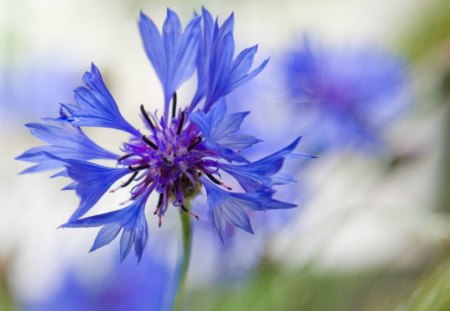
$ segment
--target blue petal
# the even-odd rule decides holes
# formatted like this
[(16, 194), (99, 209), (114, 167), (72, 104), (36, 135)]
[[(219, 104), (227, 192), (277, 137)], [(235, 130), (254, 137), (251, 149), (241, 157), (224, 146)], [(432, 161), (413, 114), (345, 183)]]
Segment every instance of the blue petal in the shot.
[(150, 18), (141, 12), (139, 26), (144, 47), (148, 57), (156, 71), (164, 90), (165, 100), (165, 106), (164, 115), (167, 119), (170, 101), (177, 88), (193, 74), (196, 68), (195, 63), (198, 52), (201, 17), (194, 17), (182, 33), (181, 26), (178, 16), (172, 10), (168, 9), (166, 19), (163, 26), (162, 37), (156, 26)]
[(233, 63), (232, 73), (232, 77), (229, 77), (234, 80), (235, 80), (234, 76), (235, 77), (239, 78), (240, 77), (247, 74), (247, 73), (250, 69), (252, 65), (254, 57), (258, 49), (257, 45), (254, 46), (246, 49), (245, 49), (238, 55)]
[(211, 14), (204, 8), (202, 9), (203, 31), (203, 36), (200, 45), (200, 50), (197, 58), (198, 78), (198, 87), (195, 95), (189, 108), (189, 113), (193, 110), (203, 97), (205, 97), (204, 111), (209, 111), (217, 101), (231, 92), (236, 88), (254, 77), (266, 66), (268, 60), (266, 60), (254, 70), (249, 73), (255, 55), (257, 51), (257, 46), (255, 46), (245, 49), (233, 60), (235, 45), (233, 35), (234, 17), (233, 13), (219, 28), (217, 20), (213, 26)]
[(135, 233), (134, 248), (135, 252), (138, 256), (139, 261), (140, 260), (148, 238), (148, 229), (145, 215), (142, 211), (143, 217), (138, 217), (136, 220), (136, 224), (134, 229)]
[[(163, 26), (162, 33), (165, 55), (170, 59), (174, 59), (176, 51), (178, 47), (179, 41), (178, 41), (181, 35), (181, 24), (179, 18), (175, 12), (168, 8), (167, 11), (167, 16)], [(169, 67), (174, 64), (167, 64)]]
[(220, 144), (221, 146), (229, 149), (238, 150), (242, 150), (262, 141), (250, 135), (240, 134), (231, 134), (227, 136), (220, 139)]
[(196, 68), (195, 63), (196, 58), (198, 53), (198, 49), (200, 33), (200, 23), (201, 19), (199, 17), (194, 19), (189, 23), (184, 32), (181, 38), (181, 40), (178, 53), (176, 57), (176, 61), (173, 63), (178, 65), (178, 67), (174, 66), (173, 88), (176, 89), (186, 80), (193, 74)]
[(264, 158), (253, 163), (254, 166), (249, 166), (250, 171), (258, 173), (265, 173), (266, 175), (273, 174), (279, 171), (283, 163), (282, 160), (296, 148), (302, 137), (299, 137), (290, 144), (284, 148)]
[(233, 113), (226, 116), (226, 105), (223, 99), (213, 107), (210, 111), (206, 113), (203, 111), (199, 110), (191, 114), (190, 120), (198, 126), (203, 135), (203, 139), (205, 146), (219, 155), (228, 161), (248, 162), (245, 158), (238, 154), (240, 150), (248, 147), (260, 141), (252, 136), (239, 134), (235, 134), (239, 129), (242, 122), (249, 112)]
[(255, 55), (257, 51), (257, 46), (255, 46), (245, 49), (233, 60), (235, 46), (233, 34), (234, 17), (233, 13), (219, 28), (218, 21), (213, 26), (211, 14), (205, 9), (202, 10), (203, 29), (203, 36), (200, 45), (200, 51), (197, 59), (198, 75), (198, 88), (193, 100), (189, 108), (190, 113), (201, 99), (205, 97), (204, 111), (209, 111), (218, 100), (230, 93), (234, 89), (255, 76), (266, 66), (267, 60), (254, 70), (249, 73)]
[(285, 174), (279, 173), (272, 176), (272, 185), (282, 185), (294, 183), (298, 182), (291, 176), (286, 174)]
[[(239, 130), (240, 126), (244, 119), (250, 112), (242, 112), (238, 113), (235, 113), (227, 115), (220, 115), (216, 114), (215, 117), (221, 117), (221, 122), (213, 127), (214, 135), (218, 140), (222, 137), (226, 136)], [(226, 113), (226, 105), (222, 104), (225, 108), (220, 112)]]
[[(242, 112), (225, 115), (227, 109), (219, 108), (219, 113), (215, 112), (212, 118), (218, 121), (211, 124), (211, 135), (210, 140), (214, 141), (224, 147), (236, 150), (241, 150), (247, 148), (256, 143), (261, 141), (250, 135), (235, 134), (240, 128), (241, 124), (245, 117), (251, 112)], [(220, 103), (216, 106), (222, 106), (226, 107), (224, 103)]]
[(245, 208), (258, 203), (249, 201), (241, 200), (232, 197), (231, 193), (222, 190), (214, 185), (206, 179), (204, 179), (203, 184), (207, 192), (208, 205), (209, 207), (208, 216), (221, 240), (224, 241), (225, 225), (228, 223), (232, 224), (248, 232), (253, 234), (253, 230), (247, 214), (245, 212)]
[(166, 76), (167, 76), (165, 69), (166, 58), (163, 50), (162, 39), (161, 35), (157, 27), (152, 20), (141, 11), (140, 14), (139, 22), (138, 22), (142, 40), (145, 51), (153, 66), (161, 82), (167, 80)]
[(210, 13), (203, 6), (202, 8), (203, 34), (202, 40), (200, 42), (199, 51), (197, 55), (196, 63), (197, 67), (197, 89), (191, 104), (189, 108), (189, 112), (191, 112), (205, 95), (207, 88), (207, 84), (208, 74), (211, 52), (213, 35), (214, 31), (214, 22), (212, 17)]
[(217, 100), (223, 96), (228, 95), (223, 91), (226, 87), (226, 78), (228, 78), (232, 65), (232, 61), (235, 47), (233, 35), (231, 32), (224, 36), (222, 41), (213, 43), (213, 49), (211, 52), (211, 63), (209, 69), (209, 77), (204, 110), (208, 111)]
[(124, 230), (121, 237), (120, 244), (120, 257), (123, 262), (124, 259), (129, 253), (135, 241), (135, 231), (133, 230)]
[(84, 86), (78, 88), (74, 91), (75, 97), (76, 105), (63, 105), (70, 115), (66, 117), (62, 117), (57, 120), (69, 122), (75, 125), (82, 126), (88, 126), (112, 128), (128, 132), (133, 135), (139, 135), (138, 131), (124, 119), (120, 112), (114, 99), (105, 85), (100, 72), (96, 66), (92, 63), (90, 72), (86, 72), (83, 77)]
[(226, 191), (216, 186), (203, 176), (202, 181), (207, 193), (208, 208), (208, 216), (217, 233), (223, 242), (225, 233), (226, 223), (231, 224), (241, 229), (253, 234), (253, 230), (249, 219), (246, 213), (246, 210), (250, 210), (261, 211), (269, 209), (283, 209), (296, 207), (296, 205), (272, 199), (268, 193), (234, 193)]
[(113, 223), (114, 224), (106, 225), (101, 228), (95, 240), (93, 245), (90, 250), (90, 252), (95, 251), (95, 250), (108, 244), (114, 240), (117, 236), (121, 230), (123, 228), (119, 225), (121, 224)]
[(81, 157), (84, 159), (116, 159), (117, 155), (106, 150), (97, 145), (85, 135), (83, 131), (78, 127), (67, 124), (59, 124), (55, 125), (34, 123), (29, 123), (24, 126), (29, 128), (31, 134), (54, 147), (62, 150), (64, 153), (58, 155), (71, 158), (72, 157), (76, 158)]
[(65, 160), (60, 160), (67, 165), (67, 172), (70, 178), (72, 178), (76, 183), (75, 189), (77, 194), (80, 196), (81, 200), (80, 205), (71, 217), (71, 221), (82, 216), (93, 207), (108, 189), (119, 179), (131, 171), (127, 168), (111, 168), (87, 162), (74, 160)]
[(61, 190), (65, 191), (66, 190), (76, 190), (77, 182), (73, 182), (63, 188)]
[(79, 127), (64, 123), (57, 123), (57, 125), (31, 123), (26, 125), (34, 136), (49, 144), (48, 146), (35, 147), (28, 150), (15, 159), (39, 164), (23, 171), (22, 173), (29, 173), (53, 169), (61, 167), (61, 162), (48, 157), (44, 154), (50, 154), (59, 158), (80, 160), (103, 159), (118, 159), (117, 155), (102, 148), (89, 139)]
[[(24, 170), (19, 173), (22, 174), (27, 174), (39, 172), (56, 169), (61, 167), (61, 163), (58, 161), (48, 160), (45, 162), (39, 163)], [(19, 157), (15, 158), (17, 159), (20, 160), (24, 160)]]
[(211, 111), (207, 112), (200, 110), (193, 113), (190, 117), (191, 121), (195, 123), (199, 128), (203, 135), (210, 137), (214, 135), (214, 130), (215, 122), (222, 120), (226, 113), (227, 109), (226, 104), (221, 102), (215, 106)]
[(219, 32), (219, 36), (224, 37), (226, 34), (231, 33), (233, 32), (234, 28), (234, 13), (231, 13), (230, 15), (224, 22), (220, 28)]
[[(249, 192), (260, 191), (269, 191), (272, 186), (276, 184), (282, 184), (283, 179), (277, 178), (276, 183), (271, 176), (279, 172), (283, 165), (285, 157), (291, 153), (297, 146), (301, 138), (301, 136), (284, 148), (264, 158), (254, 162), (242, 165), (234, 165), (223, 163), (221, 163), (219, 167), (234, 177), (238, 181), (245, 191)], [(283, 177), (288, 182), (292, 182), (292, 178)]]
[(126, 208), (107, 213), (81, 219), (71, 220), (62, 226), (67, 228), (86, 227), (103, 227), (99, 232), (91, 250), (92, 251), (108, 244), (115, 239), (122, 229), (120, 245), (120, 257), (122, 261), (126, 258), (134, 243), (136, 255), (140, 261), (145, 246), (148, 239), (148, 228), (144, 212), (145, 208), (145, 204), (151, 191), (146, 193), (142, 194), (139, 198)]
[(66, 168), (63, 169), (63, 170), (56, 173), (51, 176), (50, 177), (50, 178), (61, 177), (69, 177), (68, 173), (67, 172)]
[(268, 63), (269, 59), (265, 59), (258, 67), (251, 72), (247, 74), (243, 75), (238, 75), (237, 73), (233, 73), (234, 79), (229, 79), (231, 80), (224, 92), (226, 94), (225, 95), (230, 93), (232, 91), (239, 86), (252, 79), (262, 71)]

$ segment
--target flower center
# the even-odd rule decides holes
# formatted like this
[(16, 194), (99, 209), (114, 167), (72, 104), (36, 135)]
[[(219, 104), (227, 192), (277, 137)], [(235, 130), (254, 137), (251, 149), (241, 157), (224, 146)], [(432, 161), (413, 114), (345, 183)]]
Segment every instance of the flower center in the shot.
[(185, 199), (196, 194), (200, 177), (203, 172), (209, 175), (214, 173), (202, 159), (210, 155), (201, 148), (202, 138), (197, 127), (186, 122), (186, 112), (182, 109), (176, 118), (176, 95), (174, 95), (172, 114), (172, 119), (169, 125), (163, 117), (158, 121), (154, 115), (147, 112), (141, 104), (140, 110), (150, 133), (139, 137), (133, 137), (123, 145), (124, 155), (118, 159), (118, 164), (128, 167), (131, 175), (127, 181), (122, 184), (120, 188), (126, 187), (135, 182), (131, 190), (131, 201), (147, 191), (156, 190), (159, 194), (159, 200), (155, 212), (162, 218), (167, 208), (169, 199), (175, 205), (186, 211), (185, 204)]
[(130, 170), (129, 178), (118, 188), (123, 188), (132, 184), (130, 200), (134, 200), (141, 195), (155, 190), (159, 195), (159, 199), (154, 214), (159, 216), (159, 225), (161, 225), (161, 219), (168, 207), (170, 200), (174, 206), (179, 206), (182, 211), (189, 212), (193, 217), (199, 218), (187, 210), (185, 206), (185, 200), (197, 194), (201, 177), (203, 173), (213, 182), (230, 190), (232, 189), (224, 184), (215, 176), (218, 170), (217, 163), (213, 158), (218, 157), (202, 145), (203, 139), (197, 126), (187, 121), (186, 110), (180, 110), (176, 116), (176, 93), (172, 101), (172, 110), (171, 121), (167, 122), (162, 116), (158, 121), (155, 115), (147, 112), (142, 104), (140, 107), (140, 111), (150, 133), (146, 135), (132, 137), (123, 147), (124, 155), (117, 160), (119, 165), (126, 167)]

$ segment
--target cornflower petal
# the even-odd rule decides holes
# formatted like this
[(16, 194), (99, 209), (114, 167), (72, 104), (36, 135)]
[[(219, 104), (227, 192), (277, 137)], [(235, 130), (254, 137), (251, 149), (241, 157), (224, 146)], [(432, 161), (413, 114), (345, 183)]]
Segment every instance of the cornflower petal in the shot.
[[(232, 74), (232, 78), (230, 78), (230, 81), (227, 87), (224, 91), (225, 94), (229, 94), (232, 91), (239, 86), (252, 79), (260, 73), (265, 67), (268, 63), (270, 59), (265, 59), (259, 66), (249, 73), (244, 75), (240, 75), (234, 72)], [(252, 62), (253, 60), (253, 55), (252, 57)]]
[(54, 120), (64, 121), (79, 126), (101, 127), (112, 128), (124, 131), (134, 135), (139, 135), (138, 131), (124, 119), (119, 110), (115, 101), (106, 86), (99, 70), (94, 64), (91, 64), (91, 71), (86, 72), (83, 76), (83, 81), (85, 85), (78, 88), (74, 91), (75, 96), (76, 105), (61, 105), (70, 115), (64, 116)]
[(71, 220), (62, 226), (65, 228), (88, 227), (102, 227), (98, 234), (96, 239), (91, 249), (93, 251), (108, 244), (117, 237), (120, 231), (122, 231), (120, 243), (120, 256), (122, 261), (125, 259), (134, 244), (136, 255), (140, 261), (145, 246), (148, 239), (148, 228), (144, 213), (146, 200), (151, 192), (148, 191), (141, 196), (126, 208), (94, 216), (81, 219), (77, 219)]
[(228, 161), (249, 162), (245, 158), (238, 154), (239, 150), (249, 147), (254, 144), (260, 142), (260, 140), (252, 136), (248, 135), (236, 134), (239, 129), (242, 122), (249, 112), (234, 113), (232, 114), (226, 115), (226, 102), (223, 100), (218, 103), (207, 113), (201, 110), (199, 110), (191, 114), (190, 120), (197, 125), (202, 133), (204, 142), (208, 148), (214, 151)]
[(146, 53), (153, 66), (153, 67), (161, 82), (167, 80), (166, 75), (164, 68), (166, 62), (165, 57), (163, 49), (162, 38), (160, 33), (157, 27), (151, 19), (141, 11), (139, 21), (138, 23), (143, 44)]
[(202, 6), (202, 15), (203, 29), (202, 34), (203, 36), (201, 41), (200, 39), (199, 50), (197, 56), (196, 62), (197, 70), (197, 89), (193, 99), (189, 108), (189, 112), (193, 110), (204, 96), (206, 92), (207, 88), (207, 81), (208, 75), (209, 65), (211, 54), (212, 41), (214, 32), (214, 22), (212, 17), (210, 13)]
[[(273, 185), (275, 184), (272, 176), (279, 172), (283, 165), (285, 157), (294, 150), (302, 138), (299, 137), (286, 147), (260, 160), (246, 164), (240, 165), (233, 165), (220, 162), (219, 167), (234, 177), (238, 181), (245, 191), (250, 192), (270, 190)], [(277, 177), (276, 184), (283, 184), (283, 179)], [(285, 176), (284, 179), (292, 183), (292, 179)]]
[(113, 223), (104, 226), (100, 229), (95, 240), (93, 245), (90, 250), (90, 252), (94, 251), (112, 242), (117, 236), (120, 232), (122, 228), (120, 224), (118, 223)]
[(180, 45), (178, 53), (175, 58), (175, 60), (173, 63), (173, 70), (172, 87), (174, 91), (186, 80), (193, 74), (196, 68), (195, 64), (195, 60), (198, 52), (198, 47), (199, 43), (198, 40), (200, 33), (200, 28), (199, 28), (201, 19), (198, 17), (189, 23), (180, 39)]
[(257, 68), (249, 72), (255, 55), (257, 51), (257, 45), (243, 50), (239, 54), (233, 62), (233, 58), (235, 47), (233, 34), (234, 18), (234, 14), (231, 14), (219, 28), (217, 19), (213, 25), (211, 14), (204, 8), (202, 8), (203, 30), (203, 39), (200, 45), (200, 51), (197, 59), (198, 75), (198, 86), (197, 91), (191, 104), (188, 111), (191, 112), (197, 105), (204, 96), (205, 98), (204, 111), (207, 112), (222, 98), (230, 93), (236, 88), (253, 78), (263, 70), (267, 64), (268, 59), (264, 60)]
[(208, 209), (208, 216), (223, 243), (226, 225), (227, 223), (238, 227), (245, 231), (253, 234), (253, 230), (247, 214), (246, 215), (246, 210), (262, 211), (270, 209), (284, 209), (296, 207), (296, 205), (272, 199), (268, 193), (259, 192), (247, 193), (236, 193), (226, 191), (216, 186), (204, 177), (203, 176), (202, 181), (207, 193)]
[[(208, 69), (202, 71), (202, 82), (206, 81), (207, 87), (205, 91), (205, 100), (204, 109), (207, 113), (217, 101), (231, 92), (237, 87), (246, 82), (258, 74), (266, 65), (269, 60), (266, 60), (252, 72), (248, 73), (252, 65), (255, 54), (257, 50), (257, 46), (245, 49), (240, 53), (233, 62), (233, 58), (235, 47), (233, 33), (234, 15), (232, 14), (224, 23), (220, 28), (216, 20), (214, 30), (205, 31), (205, 33), (212, 34), (212, 40), (209, 40), (209, 36), (204, 35), (207, 39), (204, 43), (204, 51), (209, 51), (211, 56), (207, 61), (209, 61)], [(209, 21), (209, 14), (204, 12), (205, 18), (204, 27), (212, 27)], [(206, 47), (207, 43), (211, 45)]]
[[(59, 168), (60, 168), (61, 164), (59, 161), (49, 160), (47, 157), (46, 159), (43, 155), (43, 162), (39, 163), (21, 171), (20, 174), (27, 174), (40, 172), (49, 170), (53, 170)], [(18, 157), (15, 159), (21, 160), (23, 160), (22, 159)]]
[(142, 40), (146, 53), (158, 76), (164, 90), (165, 104), (164, 117), (168, 118), (169, 105), (174, 93), (179, 86), (193, 74), (196, 68), (195, 60), (197, 56), (200, 36), (200, 27), (201, 17), (196, 17), (190, 22), (182, 33), (179, 19), (176, 13), (167, 8), (167, 16), (163, 27), (162, 36), (156, 26), (150, 18), (141, 12), (139, 22), (139, 26)]
[(76, 219), (86, 214), (111, 187), (117, 180), (132, 172), (127, 168), (113, 168), (107, 167), (93, 163), (83, 161), (63, 159), (53, 157), (53, 159), (63, 162), (66, 166), (67, 175), (76, 183), (68, 189), (65, 190), (75, 189), (77, 194), (81, 199), (79, 206), (70, 218), (71, 220)]
[(46, 154), (57, 156), (61, 158), (80, 160), (103, 159), (118, 159), (118, 155), (106, 150), (99, 146), (89, 139), (79, 127), (64, 123), (56, 123), (55, 125), (34, 123), (26, 124), (32, 135), (49, 144), (50, 145), (31, 148), (16, 158), (18, 160), (30, 162), (38, 164), (21, 172), (24, 173), (30, 173), (53, 169), (61, 167), (61, 162), (47, 156)]

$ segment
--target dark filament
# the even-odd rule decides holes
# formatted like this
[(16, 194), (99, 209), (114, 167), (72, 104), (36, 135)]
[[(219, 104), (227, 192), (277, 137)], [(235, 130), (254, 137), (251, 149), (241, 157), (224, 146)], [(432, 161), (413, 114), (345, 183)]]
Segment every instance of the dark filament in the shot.
[(151, 119), (145, 110), (144, 106), (142, 105), (140, 105), (140, 108), (141, 112), (143, 115), (146, 121), (153, 131), (155, 128), (155, 127), (152, 121), (151, 120)]
[(218, 185), (222, 185), (222, 182), (220, 181), (212, 175), (210, 174), (206, 174), (207, 177), (213, 182)]
[(139, 171), (134, 171), (134, 172), (130, 178), (123, 184), (122, 183), (121, 187), (127, 187), (134, 179), (137, 176), (138, 172)]
[(161, 193), (159, 195), (157, 206), (154, 212), (154, 216), (155, 215), (159, 212), (158, 211), (160, 208), (163, 202), (164, 195), (165, 194)]
[(222, 182), (216, 178), (211, 174), (206, 173), (206, 176), (213, 182), (218, 185), (220, 185), (224, 187), (229, 190), (232, 190), (232, 188), (226, 185)]
[(124, 155), (117, 159), (119, 160), (116, 161), (120, 162), (134, 155), (135, 154), (126, 154)]
[(144, 165), (139, 166), (135, 167), (129, 166), (128, 167), (131, 171), (135, 172), (146, 169), (150, 167), (150, 165), (146, 164)]
[(196, 147), (202, 140), (202, 138), (203, 137), (199, 136), (197, 137), (196, 137), (194, 141), (188, 146), (187, 150), (189, 150), (189, 151)]
[(159, 207), (161, 206), (163, 201), (164, 195), (163, 193), (160, 193), (157, 205)]
[(142, 140), (152, 148), (152, 149), (157, 150), (159, 149), (157, 145), (151, 141), (144, 135), (142, 136)]
[(174, 92), (172, 100), (172, 119), (175, 118), (176, 113), (177, 101), (177, 94), (178, 93)]
[(185, 113), (183, 110), (181, 113), (180, 119), (178, 123), (177, 132), (177, 133), (175, 134), (180, 135), (183, 125), (185, 118)]
[(190, 214), (190, 215), (194, 217), (198, 220), (199, 220), (199, 216), (191, 212), (183, 205), (181, 205), (181, 209), (185, 212)]

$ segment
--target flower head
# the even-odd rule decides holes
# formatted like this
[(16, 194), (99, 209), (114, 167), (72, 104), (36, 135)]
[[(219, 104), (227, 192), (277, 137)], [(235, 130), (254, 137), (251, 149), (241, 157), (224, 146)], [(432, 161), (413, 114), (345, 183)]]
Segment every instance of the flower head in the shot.
[(326, 50), (313, 43), (308, 37), (304, 37), (297, 46), (285, 55), (284, 74), (286, 87), (294, 105), (301, 113), (302, 121), (309, 120), (310, 124), (304, 123), (306, 128), (310, 128), (318, 151), (328, 148), (340, 147), (352, 144), (361, 147), (369, 147), (378, 146), (382, 141), (380, 132), (387, 123), (396, 117), (408, 101), (406, 65), (404, 61), (384, 51), (368, 48), (333, 50)]
[[(20, 310), (31, 311), (75, 311), (79, 310), (92, 311), (102, 311), (106, 310), (117, 311), (131, 310), (136, 311), (154, 311), (169, 310), (176, 290), (173, 278), (173, 273), (167, 263), (167, 256), (146, 252), (143, 256), (143, 264), (137, 264), (129, 261), (120, 265), (115, 261), (106, 275), (97, 275), (89, 270), (85, 273), (79, 269), (80, 263), (64, 263), (68, 267), (63, 270), (61, 283), (51, 293), (32, 300), (18, 292), (17, 297), (20, 304)], [(53, 281), (52, 286), (58, 283)]]
[[(75, 104), (61, 104), (59, 118), (45, 118), (47, 124), (27, 124), (33, 134), (49, 145), (29, 149), (17, 158), (37, 164), (24, 172), (34, 172), (49, 169), (64, 168), (54, 176), (66, 176), (74, 181), (64, 189), (74, 189), (81, 198), (80, 204), (64, 227), (101, 227), (91, 250), (107, 245), (121, 233), (120, 247), (121, 259), (125, 258), (133, 246), (137, 257), (141, 256), (148, 237), (145, 209), (148, 196), (156, 194), (159, 200), (152, 212), (161, 220), (171, 205), (188, 213), (187, 202), (203, 185), (208, 196), (210, 220), (222, 239), (225, 225), (232, 225), (253, 233), (246, 211), (291, 208), (296, 205), (274, 200), (272, 185), (283, 184), (276, 176), (287, 154), (292, 153), (298, 143), (299, 139), (280, 151), (259, 161), (251, 162), (242, 155), (240, 151), (258, 142), (255, 137), (239, 133), (239, 127), (249, 112), (227, 114), (225, 96), (260, 72), (266, 64), (266, 60), (254, 70), (250, 71), (256, 51), (256, 47), (245, 49), (234, 58), (233, 14), (220, 27), (217, 20), (213, 22), (210, 13), (204, 8), (201, 16), (193, 18), (183, 31), (177, 15), (169, 9), (161, 34), (151, 19), (142, 12), (138, 23), (145, 51), (158, 76), (163, 88), (165, 98), (164, 113), (160, 118), (142, 105), (138, 108), (145, 127), (139, 130), (123, 118), (114, 99), (105, 84), (98, 68), (92, 64), (90, 71), (83, 75), (84, 86), (75, 89)], [(109, 128), (127, 132), (130, 136), (129, 140), (121, 145), (120, 154), (113, 153), (100, 147), (84, 134), (82, 128), (88, 126)], [(89, 217), (83, 217), (112, 186), (111, 193), (123, 188), (130, 188), (129, 206), (115, 211)], [(194, 98), (187, 107), (178, 107), (177, 88), (193, 75), (196, 70), (199, 83)], [(235, 192), (221, 181), (221, 172), (225, 172), (236, 178), (244, 192)], [(106, 159), (115, 161), (115, 166), (110, 167), (93, 163), (94, 159)], [(120, 185), (113, 187), (119, 179)]]

